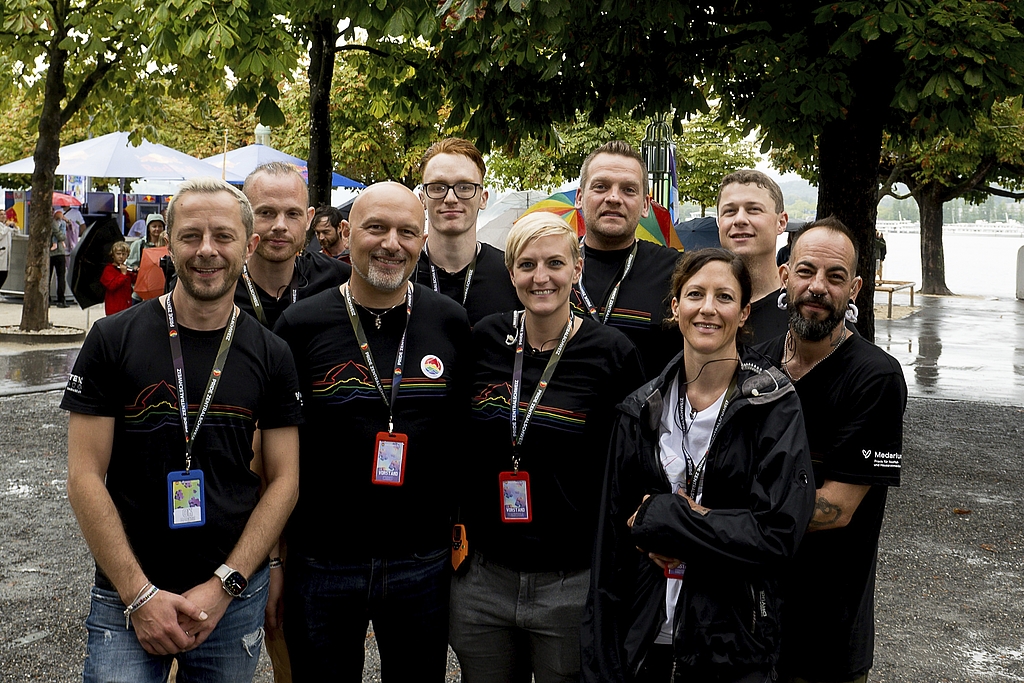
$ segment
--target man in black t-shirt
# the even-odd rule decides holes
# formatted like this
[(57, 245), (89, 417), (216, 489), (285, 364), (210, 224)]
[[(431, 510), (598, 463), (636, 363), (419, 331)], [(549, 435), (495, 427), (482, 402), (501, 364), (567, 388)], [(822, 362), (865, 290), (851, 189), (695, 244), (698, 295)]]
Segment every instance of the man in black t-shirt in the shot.
[[(258, 659), (269, 578), (268, 555), (295, 504), (298, 482), (298, 424), (301, 420), (301, 402), (292, 357), (286, 345), (231, 303), (243, 261), (256, 245), (251, 208), (246, 197), (223, 181), (206, 178), (183, 183), (168, 211), (169, 248), (179, 277), (174, 292), (97, 322), (87, 338), (67, 384), (62, 407), (70, 412), (68, 431), (68, 497), (97, 565), (88, 628), (85, 680), (163, 681), (174, 658), (183, 676), (250, 681)], [(257, 421), (262, 431), (262, 478), (252, 471), (252, 440)]]
[(306, 233), (315, 210), (308, 206), (307, 186), (297, 169), (289, 163), (270, 162), (255, 169), (245, 180), (243, 191), (251, 203), (255, 219), (255, 231), (260, 239), (255, 251), (248, 259), (246, 271), (240, 276), (234, 300), (240, 309), (254, 316), (266, 327), (272, 328), (283, 310), (297, 301), (338, 285), (348, 279), (350, 268), (346, 263), (323, 255), (304, 251)]
[(759, 343), (785, 334), (788, 328), (788, 311), (779, 308), (778, 300), (782, 290), (779, 267), (776, 263), (776, 238), (785, 231), (788, 221), (782, 192), (777, 183), (765, 174), (754, 169), (741, 169), (725, 176), (720, 185), (717, 203), (719, 235), (722, 247), (740, 256), (747, 267), (752, 283), (751, 310), (743, 330), (752, 335), (751, 343)]
[(458, 138), (448, 138), (433, 144), (426, 152), (420, 166), (423, 186), (419, 193), (429, 221), (429, 234), (412, 280), (463, 304), (472, 326), (487, 314), (519, 310), (521, 306), (504, 263), (504, 252), (476, 239), (478, 213), (487, 206), (488, 193), (483, 184), (486, 169), (482, 155), (472, 143)]
[(308, 392), (301, 436), (301, 496), (288, 528), (289, 557), (285, 581), (286, 638), (296, 681), (361, 681), (367, 622), (372, 618), (385, 681), (444, 681), (446, 667), (453, 486), (459, 467), (472, 461), (470, 452), (463, 453), (468, 407), (469, 323), (464, 309), (447, 297), (409, 281), (422, 248), (424, 222), (422, 205), (411, 191), (396, 183), (379, 183), (363, 191), (353, 205), (345, 230), (350, 242), (353, 272), (350, 282), (288, 307), (274, 330), (294, 351), (302, 390)]
[(835, 683), (865, 681), (873, 659), (874, 631), (873, 600), (878, 541), (889, 486), (899, 486), (902, 455), (902, 423), (908, 391), (898, 362), (862, 337), (852, 334), (844, 324), (844, 314), (861, 287), (861, 277), (856, 277), (857, 251), (847, 227), (830, 217), (810, 224), (795, 236), (789, 264), (782, 266), (782, 276), (792, 320), (788, 334), (758, 347), (787, 372), (800, 396), (812, 455), (816, 492), (815, 513), (792, 566), (785, 574), (782, 645), (779, 667), (783, 682)]
[(682, 337), (676, 325), (665, 326), (664, 322), (670, 315), (671, 277), (679, 257), (679, 251), (635, 238), (635, 233), (640, 219), (650, 212), (647, 170), (639, 153), (625, 141), (611, 141), (594, 150), (583, 162), (575, 204), (585, 221), (586, 231), (583, 246), (584, 269), (580, 283), (574, 289), (570, 301), (576, 312), (619, 329), (633, 342), (641, 356), (646, 376), (656, 377), (682, 347)]

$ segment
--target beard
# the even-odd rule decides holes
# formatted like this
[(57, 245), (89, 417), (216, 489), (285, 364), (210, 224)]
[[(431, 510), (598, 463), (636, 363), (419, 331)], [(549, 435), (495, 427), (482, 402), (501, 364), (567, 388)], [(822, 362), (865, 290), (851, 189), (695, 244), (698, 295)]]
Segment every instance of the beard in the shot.
[(242, 260), (236, 264), (230, 262), (225, 265), (222, 283), (203, 283), (194, 277), (188, 267), (193, 266), (200, 268), (211, 267), (203, 264), (197, 259), (191, 259), (182, 269), (177, 271), (178, 282), (190, 297), (198, 301), (215, 301), (232, 292), (242, 272)]
[(396, 258), (398, 255), (381, 249), (371, 253), (367, 263), (366, 273), (358, 263), (352, 258), (352, 267), (360, 277), (376, 290), (386, 293), (390, 293), (396, 291), (405, 285), (412, 272), (408, 268), (402, 272), (385, 270), (377, 267), (374, 260), (375, 256), (391, 258)]
[[(828, 337), (845, 318), (845, 309), (835, 307), (826, 295), (817, 296), (808, 294), (796, 302), (790, 294), (788, 306), (790, 327), (797, 336), (806, 341), (816, 342)], [(828, 313), (824, 319), (819, 320), (805, 318), (800, 312), (798, 304), (812, 302), (827, 309)]]

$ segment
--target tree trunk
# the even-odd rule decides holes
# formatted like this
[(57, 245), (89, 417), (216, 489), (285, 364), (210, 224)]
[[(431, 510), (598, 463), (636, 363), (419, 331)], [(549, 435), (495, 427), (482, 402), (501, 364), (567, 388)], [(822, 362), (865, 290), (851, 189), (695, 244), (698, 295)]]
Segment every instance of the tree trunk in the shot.
[(952, 295), (945, 282), (944, 253), (942, 236), (943, 230), (943, 200), (939, 194), (945, 189), (936, 183), (926, 183), (913, 192), (920, 214), (920, 242), (922, 275), (921, 294)]
[(329, 205), (331, 200), (331, 186), (333, 166), (331, 144), (330, 99), (335, 63), (335, 45), (337, 38), (337, 23), (329, 13), (319, 16), (308, 25), (311, 40), (310, 63), (308, 70), (310, 106), (310, 142), (308, 164), (308, 181), (309, 203), (314, 207)]
[(819, 183), (817, 218), (833, 215), (844, 223), (854, 235), (859, 253), (857, 272), (862, 278), (863, 285), (856, 301), (859, 312), (857, 328), (866, 339), (874, 341), (874, 242), (877, 211), (878, 172), (881, 155), (883, 126), (895, 87), (894, 71), (886, 66), (886, 60), (892, 58), (892, 46), (882, 39), (866, 44), (856, 64), (851, 67), (849, 84), (855, 93), (847, 108), (845, 118), (827, 123), (818, 137)]
[(866, 117), (858, 121), (852, 108), (846, 120), (828, 124), (819, 137), (819, 191), (816, 218), (835, 216), (849, 228), (855, 237), (859, 255), (857, 273), (863, 278), (863, 286), (856, 302), (860, 312), (857, 326), (864, 338), (874, 341), (873, 299), (874, 295), (874, 241), (877, 210), (877, 170), (882, 142), (882, 119)]
[(55, 172), (59, 159), (62, 102), (66, 95), (65, 74), (68, 52), (55, 47), (49, 56), (43, 103), (39, 119), (37, 143), (34, 152), (34, 168), (31, 181), (32, 191), (29, 215), (29, 239), (26, 260), (24, 299), (20, 329), (26, 331), (37, 331), (49, 327), (48, 313), (49, 301), (49, 249), (53, 218), (51, 209)]

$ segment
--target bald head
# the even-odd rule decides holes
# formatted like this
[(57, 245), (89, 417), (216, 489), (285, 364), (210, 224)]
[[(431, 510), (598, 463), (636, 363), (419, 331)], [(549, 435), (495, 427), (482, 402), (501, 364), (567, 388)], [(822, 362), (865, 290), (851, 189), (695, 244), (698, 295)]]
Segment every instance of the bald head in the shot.
[(352, 204), (349, 220), (342, 222), (343, 234), (349, 239), (353, 286), (357, 289), (367, 289), (385, 296), (404, 288), (416, 265), (424, 240), (424, 209), (419, 199), (405, 186), (392, 182), (381, 182), (373, 185), (362, 191)]
[(350, 209), (349, 225), (355, 225), (360, 222), (365, 214), (372, 214), (387, 205), (392, 205), (396, 209), (400, 209), (409, 213), (409, 218), (417, 222), (422, 233), (424, 226), (424, 213), (422, 204), (417, 196), (405, 186), (396, 182), (387, 181), (374, 184), (368, 187), (357, 196)]

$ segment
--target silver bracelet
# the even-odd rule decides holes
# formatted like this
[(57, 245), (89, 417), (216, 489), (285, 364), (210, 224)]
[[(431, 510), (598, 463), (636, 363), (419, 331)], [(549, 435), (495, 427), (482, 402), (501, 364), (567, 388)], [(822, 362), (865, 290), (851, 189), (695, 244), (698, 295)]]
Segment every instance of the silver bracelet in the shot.
[(133, 603), (126, 608), (123, 613), (126, 619), (126, 630), (129, 630), (131, 615), (142, 607), (158, 593), (159, 589), (150, 582), (140, 592)]

